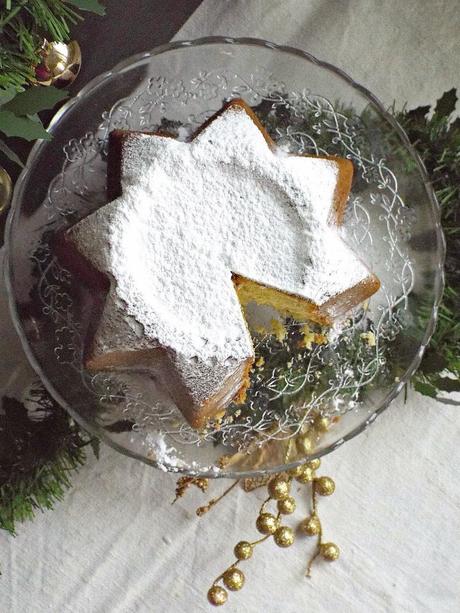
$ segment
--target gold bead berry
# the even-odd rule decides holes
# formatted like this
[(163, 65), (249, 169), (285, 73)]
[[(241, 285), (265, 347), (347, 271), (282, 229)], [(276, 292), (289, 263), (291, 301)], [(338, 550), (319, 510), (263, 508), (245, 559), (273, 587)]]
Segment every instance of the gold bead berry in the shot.
[(273, 499), (277, 500), (281, 500), (289, 496), (290, 488), (290, 484), (288, 480), (282, 476), (278, 475), (271, 480), (268, 484), (268, 492)]
[(328, 496), (333, 494), (335, 490), (335, 484), (332, 478), (326, 476), (322, 476), (315, 480), (315, 489), (320, 495), (324, 496)]
[(207, 595), (209, 603), (215, 606), (219, 606), (223, 605), (227, 601), (228, 595), (227, 591), (223, 588), (217, 585), (213, 585), (209, 590)]
[(320, 551), (321, 555), (325, 560), (330, 561), (334, 561), (338, 559), (340, 555), (340, 551), (338, 546), (335, 543), (329, 542), (321, 544)]
[(304, 484), (307, 483), (312, 482), (314, 479), (314, 472), (309, 466), (305, 465), (304, 465), (301, 472), (300, 473), (296, 478), (297, 481)]
[(286, 515), (291, 514), (295, 511), (296, 507), (296, 501), (292, 496), (288, 496), (287, 498), (280, 500), (277, 503), (277, 507), (280, 514)]
[(330, 420), (326, 417), (319, 415), (315, 418), (314, 422), (314, 426), (317, 432), (323, 433), (327, 431), (330, 425)]
[(278, 527), (279, 521), (275, 516), (269, 513), (261, 513), (256, 520), (256, 524), (257, 530), (261, 533), (265, 535), (270, 535), (274, 533)]
[(274, 536), (274, 540), (277, 546), (285, 548), (291, 546), (294, 541), (294, 535), (293, 531), (290, 527), (286, 526), (280, 526), (276, 531), (273, 536)]
[(289, 470), (289, 475), (295, 478), (296, 477), (301, 473), (304, 465), (299, 465), (294, 468)]
[(252, 557), (253, 553), (253, 545), (246, 541), (240, 541), (235, 545), (234, 551), (235, 557), (239, 560), (246, 560)]
[(318, 470), (321, 464), (321, 460), (318, 458), (316, 458), (312, 460), (308, 462), (307, 461), (307, 466), (313, 470), (315, 471)]
[(300, 453), (306, 455), (310, 454), (314, 448), (314, 444), (311, 433), (307, 432), (297, 438), (296, 443), (297, 448)]
[(303, 533), (309, 536), (314, 536), (319, 534), (321, 530), (321, 524), (319, 518), (315, 515), (311, 515), (313, 516), (308, 517), (301, 522), (300, 527)]
[(224, 584), (229, 590), (234, 591), (240, 590), (243, 587), (245, 579), (243, 572), (239, 568), (235, 567), (231, 567), (225, 571), (222, 578)]

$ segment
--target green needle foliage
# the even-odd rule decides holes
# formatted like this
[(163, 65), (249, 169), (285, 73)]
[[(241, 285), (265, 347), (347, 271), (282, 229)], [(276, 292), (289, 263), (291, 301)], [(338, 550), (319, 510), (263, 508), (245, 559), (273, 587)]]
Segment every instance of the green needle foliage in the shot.
[(18, 90), (35, 80), (35, 68), (40, 62), (40, 51), (44, 37), (51, 41), (68, 42), (70, 34), (70, 26), (83, 19), (77, 9), (90, 11), (103, 14), (104, 10), (97, 0), (73, 0), (69, 2), (64, 2), (60, 0), (0, 0), (0, 90), (11, 88)]
[(35, 512), (52, 508), (55, 502), (62, 499), (66, 491), (71, 485), (70, 474), (83, 465), (86, 459), (86, 445), (91, 444), (96, 455), (98, 451), (97, 443), (76, 425), (66, 412), (53, 401), (38, 382), (30, 391), (24, 404), (13, 398), (3, 397), (0, 407), (0, 528), (14, 534), (17, 522), (33, 518)]

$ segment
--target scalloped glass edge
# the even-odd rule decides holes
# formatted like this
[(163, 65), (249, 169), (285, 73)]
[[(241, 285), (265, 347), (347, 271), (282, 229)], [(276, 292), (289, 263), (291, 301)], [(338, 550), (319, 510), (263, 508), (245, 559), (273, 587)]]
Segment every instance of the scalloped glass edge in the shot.
[[(208, 471), (198, 471), (182, 468), (171, 468), (170, 472), (178, 474), (197, 475), (206, 478), (245, 478), (280, 472), (293, 468), (308, 460), (326, 455), (364, 431), (391, 403), (399, 394), (417, 369), (436, 326), (439, 305), (443, 295), (444, 279), (445, 241), (441, 225), (441, 211), (422, 159), (411, 144), (404, 130), (397, 120), (388, 112), (378, 98), (366, 88), (356, 82), (342, 70), (327, 62), (320, 60), (311, 54), (298, 48), (277, 44), (263, 39), (251, 38), (238, 38), (214, 36), (190, 40), (172, 42), (156, 47), (150, 51), (134, 55), (119, 63), (112, 69), (101, 74), (90, 81), (71, 99), (60, 108), (51, 120), (48, 128), (51, 132), (58, 124), (61, 118), (91, 90), (116, 73), (122, 73), (138, 61), (165, 53), (179, 48), (219, 44), (257, 46), (279, 51), (302, 58), (333, 73), (359, 92), (373, 105), (396, 132), (414, 160), (421, 177), (434, 214), (438, 265), (434, 290), (434, 300), (432, 312), (419, 348), (404, 374), (375, 411), (364, 421), (340, 439), (320, 451), (312, 453), (301, 460), (264, 469), (230, 472), (223, 474)], [(21, 187), (28, 177), (30, 166), (27, 162), (16, 183), (6, 225), (5, 236), (5, 258), (4, 273), (10, 311), (12, 320), (30, 365), (40, 378), (49, 393), (81, 426), (97, 436), (107, 444), (124, 455), (141, 461), (159, 469), (159, 464), (132, 451), (128, 451), (107, 437), (103, 430), (87, 424), (60, 395), (45, 376), (28, 343), (19, 319), (12, 291), (12, 267), (9, 255), (14, 214), (18, 204), (18, 196)], [(36, 156), (47, 141), (37, 140), (29, 155), (28, 162)]]

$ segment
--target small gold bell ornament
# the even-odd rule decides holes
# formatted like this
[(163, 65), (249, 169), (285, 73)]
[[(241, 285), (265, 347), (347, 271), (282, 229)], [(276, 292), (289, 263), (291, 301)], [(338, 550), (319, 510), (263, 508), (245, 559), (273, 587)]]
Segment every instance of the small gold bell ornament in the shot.
[(80, 46), (76, 40), (72, 41), (67, 44), (62, 42), (50, 42), (45, 39), (41, 49), (42, 62), (36, 67), (35, 72), (36, 79), (38, 84), (46, 86), (52, 85), (59, 88), (64, 88), (71, 84), (75, 79), (80, 71), (82, 58)]
[(11, 200), (13, 188), (11, 179), (9, 175), (5, 169), (0, 166), (0, 215), (8, 209)]

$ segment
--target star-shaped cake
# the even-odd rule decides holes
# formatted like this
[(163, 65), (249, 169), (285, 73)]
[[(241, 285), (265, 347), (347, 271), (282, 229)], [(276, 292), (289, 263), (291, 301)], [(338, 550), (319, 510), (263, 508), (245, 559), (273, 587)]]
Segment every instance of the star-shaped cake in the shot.
[(66, 234), (66, 248), (79, 252), (92, 276), (105, 279), (105, 304), (93, 324), (86, 348), (86, 367), (90, 370), (130, 369), (149, 372), (162, 382), (192, 427), (201, 427), (237, 397), (244, 395), (255, 352), (241, 305), (252, 301), (270, 305), (300, 321), (311, 320), (327, 325), (374, 293), (380, 285), (377, 279), (339, 235), (352, 178), (352, 164), (345, 159), (289, 155), (277, 148), (250, 108), (242, 100), (233, 100), (201, 127), (189, 142), (182, 142), (166, 135), (119, 131), (111, 134), (109, 151), (108, 190), (112, 201), (70, 228)]

